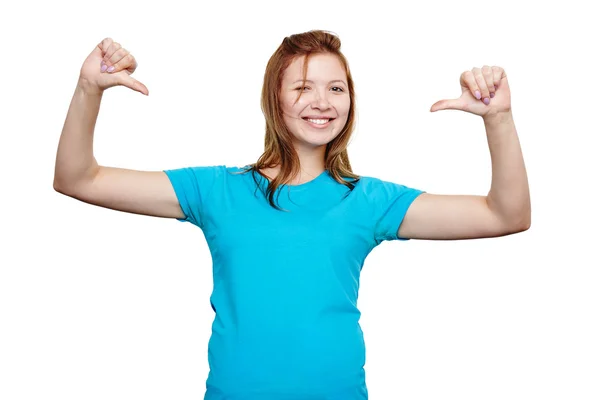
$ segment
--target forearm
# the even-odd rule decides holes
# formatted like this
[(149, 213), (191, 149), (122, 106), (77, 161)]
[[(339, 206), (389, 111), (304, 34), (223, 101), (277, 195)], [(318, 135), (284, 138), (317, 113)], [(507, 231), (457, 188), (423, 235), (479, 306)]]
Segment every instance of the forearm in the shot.
[(529, 188), (525, 165), (513, 117), (511, 111), (483, 119), (484, 123), (492, 162), (492, 183), (487, 198), (488, 205), (493, 212), (509, 224), (526, 229), (529, 228), (531, 217), (531, 210)]
[(65, 190), (86, 177), (93, 174), (98, 165), (93, 154), (93, 135), (103, 93), (86, 86), (85, 81), (79, 80), (74, 93), (60, 138), (58, 147), (55, 167), (54, 186), (56, 190)]

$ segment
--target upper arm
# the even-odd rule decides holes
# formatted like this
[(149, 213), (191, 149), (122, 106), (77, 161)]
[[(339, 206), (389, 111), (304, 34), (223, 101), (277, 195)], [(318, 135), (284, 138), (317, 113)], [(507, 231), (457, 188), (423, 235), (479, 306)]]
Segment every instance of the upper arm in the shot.
[(523, 231), (513, 224), (507, 223), (490, 209), (485, 196), (469, 195), (441, 195), (425, 193), (414, 200), (407, 212), (398, 230), (398, 237), (404, 238), (441, 240), (464, 239), (495, 237)]
[(162, 171), (145, 171), (99, 166), (91, 178), (72, 185), (68, 188), (59, 188), (55, 190), (90, 204), (121, 211), (151, 216), (175, 218), (185, 218), (173, 187), (166, 173)]

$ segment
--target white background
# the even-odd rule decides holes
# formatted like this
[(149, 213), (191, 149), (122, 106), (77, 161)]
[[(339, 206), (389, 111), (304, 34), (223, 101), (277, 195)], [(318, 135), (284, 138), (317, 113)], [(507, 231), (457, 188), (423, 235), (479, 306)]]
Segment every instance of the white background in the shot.
[(490, 161), (482, 118), (459, 111), (428, 112), (433, 102), (460, 96), (459, 79), (461, 72), (488, 64), (505, 67), (512, 94), (513, 113), (526, 161), (532, 197), (533, 221), (530, 231), (501, 238), (442, 242), (431, 241), (385, 242), (365, 260), (358, 303), (367, 346), (366, 376), (370, 399), (512, 399), (600, 399), (600, 277), (598, 255), (598, 147), (598, 67), (592, 60), (598, 49), (597, 15), (577, 1), (532, 5), (503, 2), (416, 2), (404, 3), (331, 1), (263, 2), (91, 2), (38, 2), (4, 4), (1, 19), (0, 149), (2, 204), (0, 268), (0, 398), (4, 400), (40, 399), (202, 399), (208, 372), (207, 349), (213, 315), (209, 300), (212, 289), (211, 256), (201, 230), (187, 223), (114, 211), (89, 205), (55, 192), (52, 185), (58, 141), (83, 61), (100, 41), (109, 36), (133, 53), (140, 65), (133, 76), (149, 87), (149, 97), (121, 86), (104, 93), (95, 133), (95, 156), (101, 165), (144, 170), (158, 170), (199, 165), (244, 165), (256, 160), (263, 150), (264, 122), (259, 103), (265, 64), (286, 35), (323, 28), (339, 35), (356, 84), (359, 124), (348, 151), (355, 172), (423, 189), (431, 193), (486, 194), (490, 184)]

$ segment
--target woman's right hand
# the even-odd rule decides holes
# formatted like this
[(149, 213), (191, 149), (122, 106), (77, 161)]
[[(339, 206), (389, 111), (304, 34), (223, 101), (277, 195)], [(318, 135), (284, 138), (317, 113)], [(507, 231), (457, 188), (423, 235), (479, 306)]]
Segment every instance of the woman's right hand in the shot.
[[(96, 93), (101, 93), (108, 88), (119, 85), (124, 86), (137, 91), (148, 96), (149, 92), (145, 85), (130, 76), (134, 72), (137, 67), (137, 62), (131, 53), (122, 47), (119, 43), (115, 42), (110, 38), (106, 38), (98, 44), (86, 59), (80, 71), (80, 83), (84, 85), (86, 90)], [(115, 70), (108, 71), (112, 66)]]

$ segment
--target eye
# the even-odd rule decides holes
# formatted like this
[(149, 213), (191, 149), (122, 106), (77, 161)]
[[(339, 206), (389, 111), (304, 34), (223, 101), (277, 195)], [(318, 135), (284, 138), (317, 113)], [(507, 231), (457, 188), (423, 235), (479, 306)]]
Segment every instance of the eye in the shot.
[(335, 90), (333, 91), (344, 92), (344, 90), (340, 87), (334, 87), (331, 89), (338, 89), (340, 90)]
[(299, 87), (294, 90), (296, 90), (311, 89), (307, 86), (303, 86), (305, 87)]

